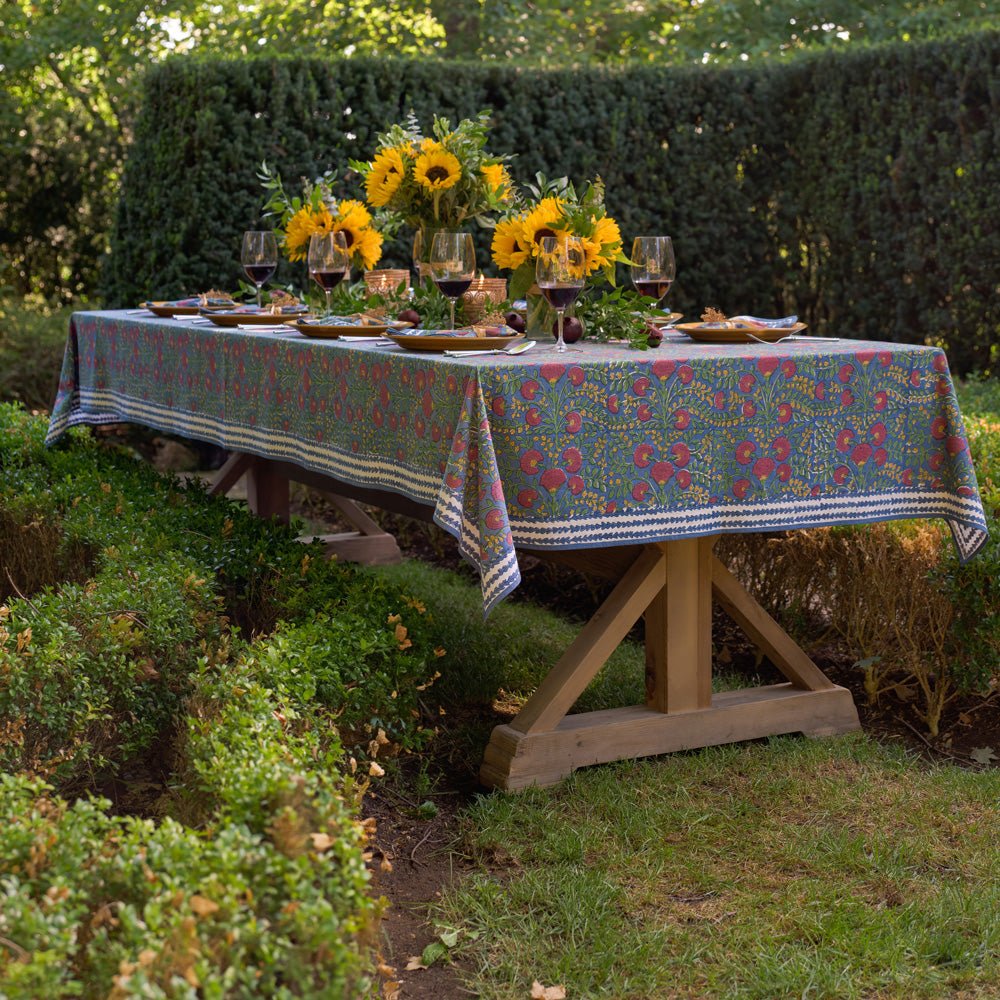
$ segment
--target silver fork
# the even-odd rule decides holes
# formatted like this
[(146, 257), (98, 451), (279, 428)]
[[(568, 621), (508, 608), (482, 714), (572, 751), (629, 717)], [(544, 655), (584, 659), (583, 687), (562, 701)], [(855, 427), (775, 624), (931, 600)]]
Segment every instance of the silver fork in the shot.
[(796, 334), (789, 334), (775, 340), (767, 340), (757, 337), (747, 329), (743, 329), (742, 332), (750, 339), (756, 342), (770, 346), (790, 340), (818, 341), (829, 342), (839, 342), (841, 338), (832, 337), (807, 336)]

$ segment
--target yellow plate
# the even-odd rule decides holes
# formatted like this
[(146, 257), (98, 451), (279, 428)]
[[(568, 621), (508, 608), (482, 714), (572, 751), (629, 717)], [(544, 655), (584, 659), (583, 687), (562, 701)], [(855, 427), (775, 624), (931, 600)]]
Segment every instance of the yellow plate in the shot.
[(440, 352), (448, 350), (464, 350), (498, 349), (525, 338), (523, 334), (513, 332), (498, 336), (460, 336), (430, 333), (410, 334), (388, 333), (387, 336), (404, 349), (417, 351)]
[(659, 327), (676, 324), (679, 320), (683, 318), (683, 314), (675, 312), (658, 316), (654, 315), (646, 318), (647, 322)]
[(386, 324), (376, 325), (348, 325), (309, 323), (298, 320), (294, 320), (286, 324), (293, 327), (306, 336), (318, 338), (361, 337), (379, 336), (385, 333), (388, 328)]
[(797, 323), (790, 327), (778, 328), (725, 327), (702, 323), (675, 324), (674, 329), (686, 334), (696, 341), (712, 343), (752, 343), (760, 341), (775, 342), (791, 335), (801, 333), (808, 326), (804, 323)]
[(203, 313), (216, 325), (224, 327), (235, 327), (243, 324), (250, 325), (269, 325), (274, 326), (286, 323), (299, 317), (294, 313), (275, 314), (260, 312), (245, 312), (233, 311), (217, 312), (207, 311)]

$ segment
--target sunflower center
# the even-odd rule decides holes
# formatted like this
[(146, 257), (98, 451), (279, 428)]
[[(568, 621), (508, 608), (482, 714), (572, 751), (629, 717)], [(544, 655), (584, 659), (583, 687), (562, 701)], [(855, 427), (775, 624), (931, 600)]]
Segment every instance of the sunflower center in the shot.
[(427, 179), (432, 182), (437, 181), (444, 180), (449, 177), (449, 173), (446, 168), (438, 165), (436, 165), (429, 168), (426, 173)]
[(343, 234), (345, 239), (346, 245), (349, 249), (353, 245), (355, 238), (354, 233), (349, 230), (340, 230)]
[(537, 242), (546, 237), (555, 237), (557, 234), (551, 229), (547, 227), (543, 227), (535, 231), (534, 237), (534, 241)]

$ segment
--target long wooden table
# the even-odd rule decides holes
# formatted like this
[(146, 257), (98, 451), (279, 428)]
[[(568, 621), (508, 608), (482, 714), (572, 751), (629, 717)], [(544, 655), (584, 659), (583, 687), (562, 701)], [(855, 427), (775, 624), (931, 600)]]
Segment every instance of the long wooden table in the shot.
[[(462, 553), (480, 568), (487, 610), (518, 584), (517, 553), (531, 552), (616, 582), (610, 594), (512, 721), (493, 730), (480, 775), (486, 786), (511, 789), (556, 782), (580, 766), (783, 733), (832, 734), (859, 727), (850, 692), (833, 684), (712, 553), (720, 532), (782, 529), (906, 517), (947, 517), (963, 556), (970, 557), (985, 540), (985, 524), (944, 354), (929, 348), (879, 344), (696, 345), (677, 339), (650, 353), (593, 344), (569, 359), (540, 351), (518, 357), (451, 359), (366, 343), (320, 342), (104, 313), (75, 314), (49, 437), (55, 439), (71, 424), (132, 420), (217, 443), (233, 452), (213, 488), (223, 493), (244, 477), (249, 506), (262, 516), (287, 518), (289, 483), (297, 480), (328, 492), (357, 530), (329, 543), (341, 556), (375, 563), (397, 558), (395, 543), (358, 505), (364, 503), (435, 521), (457, 537)], [(712, 694), (712, 603), (718, 603), (785, 676), (785, 683)], [(645, 625), (646, 695), (644, 705), (568, 715), (578, 697), (639, 619)]]

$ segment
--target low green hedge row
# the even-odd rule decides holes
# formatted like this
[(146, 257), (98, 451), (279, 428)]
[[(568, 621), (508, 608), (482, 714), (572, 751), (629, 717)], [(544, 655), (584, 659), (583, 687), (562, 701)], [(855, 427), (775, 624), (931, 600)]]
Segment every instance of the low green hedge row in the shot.
[[(296, 542), (291, 530), (255, 518), (238, 505), (158, 475), (135, 458), (98, 447), (87, 432), (71, 432), (65, 447), (44, 448), (46, 420), (0, 405), (0, 522), (25, 529), (0, 533), (0, 564), (27, 567), (41, 525), (47, 526), (46, 550), (63, 554), (27, 583), (12, 571), (0, 593), (0, 881), (0, 995), (18, 1000), (57, 997), (363, 997), (376, 989), (378, 901), (370, 898), (364, 852), (369, 829), (360, 819), (360, 799), (383, 754), (420, 748), (428, 737), (419, 700), (443, 652), (433, 646), (433, 628), (419, 603)], [(165, 767), (172, 777), (146, 816), (113, 816), (108, 801), (85, 794), (113, 778), (126, 785), (146, 763)]]

